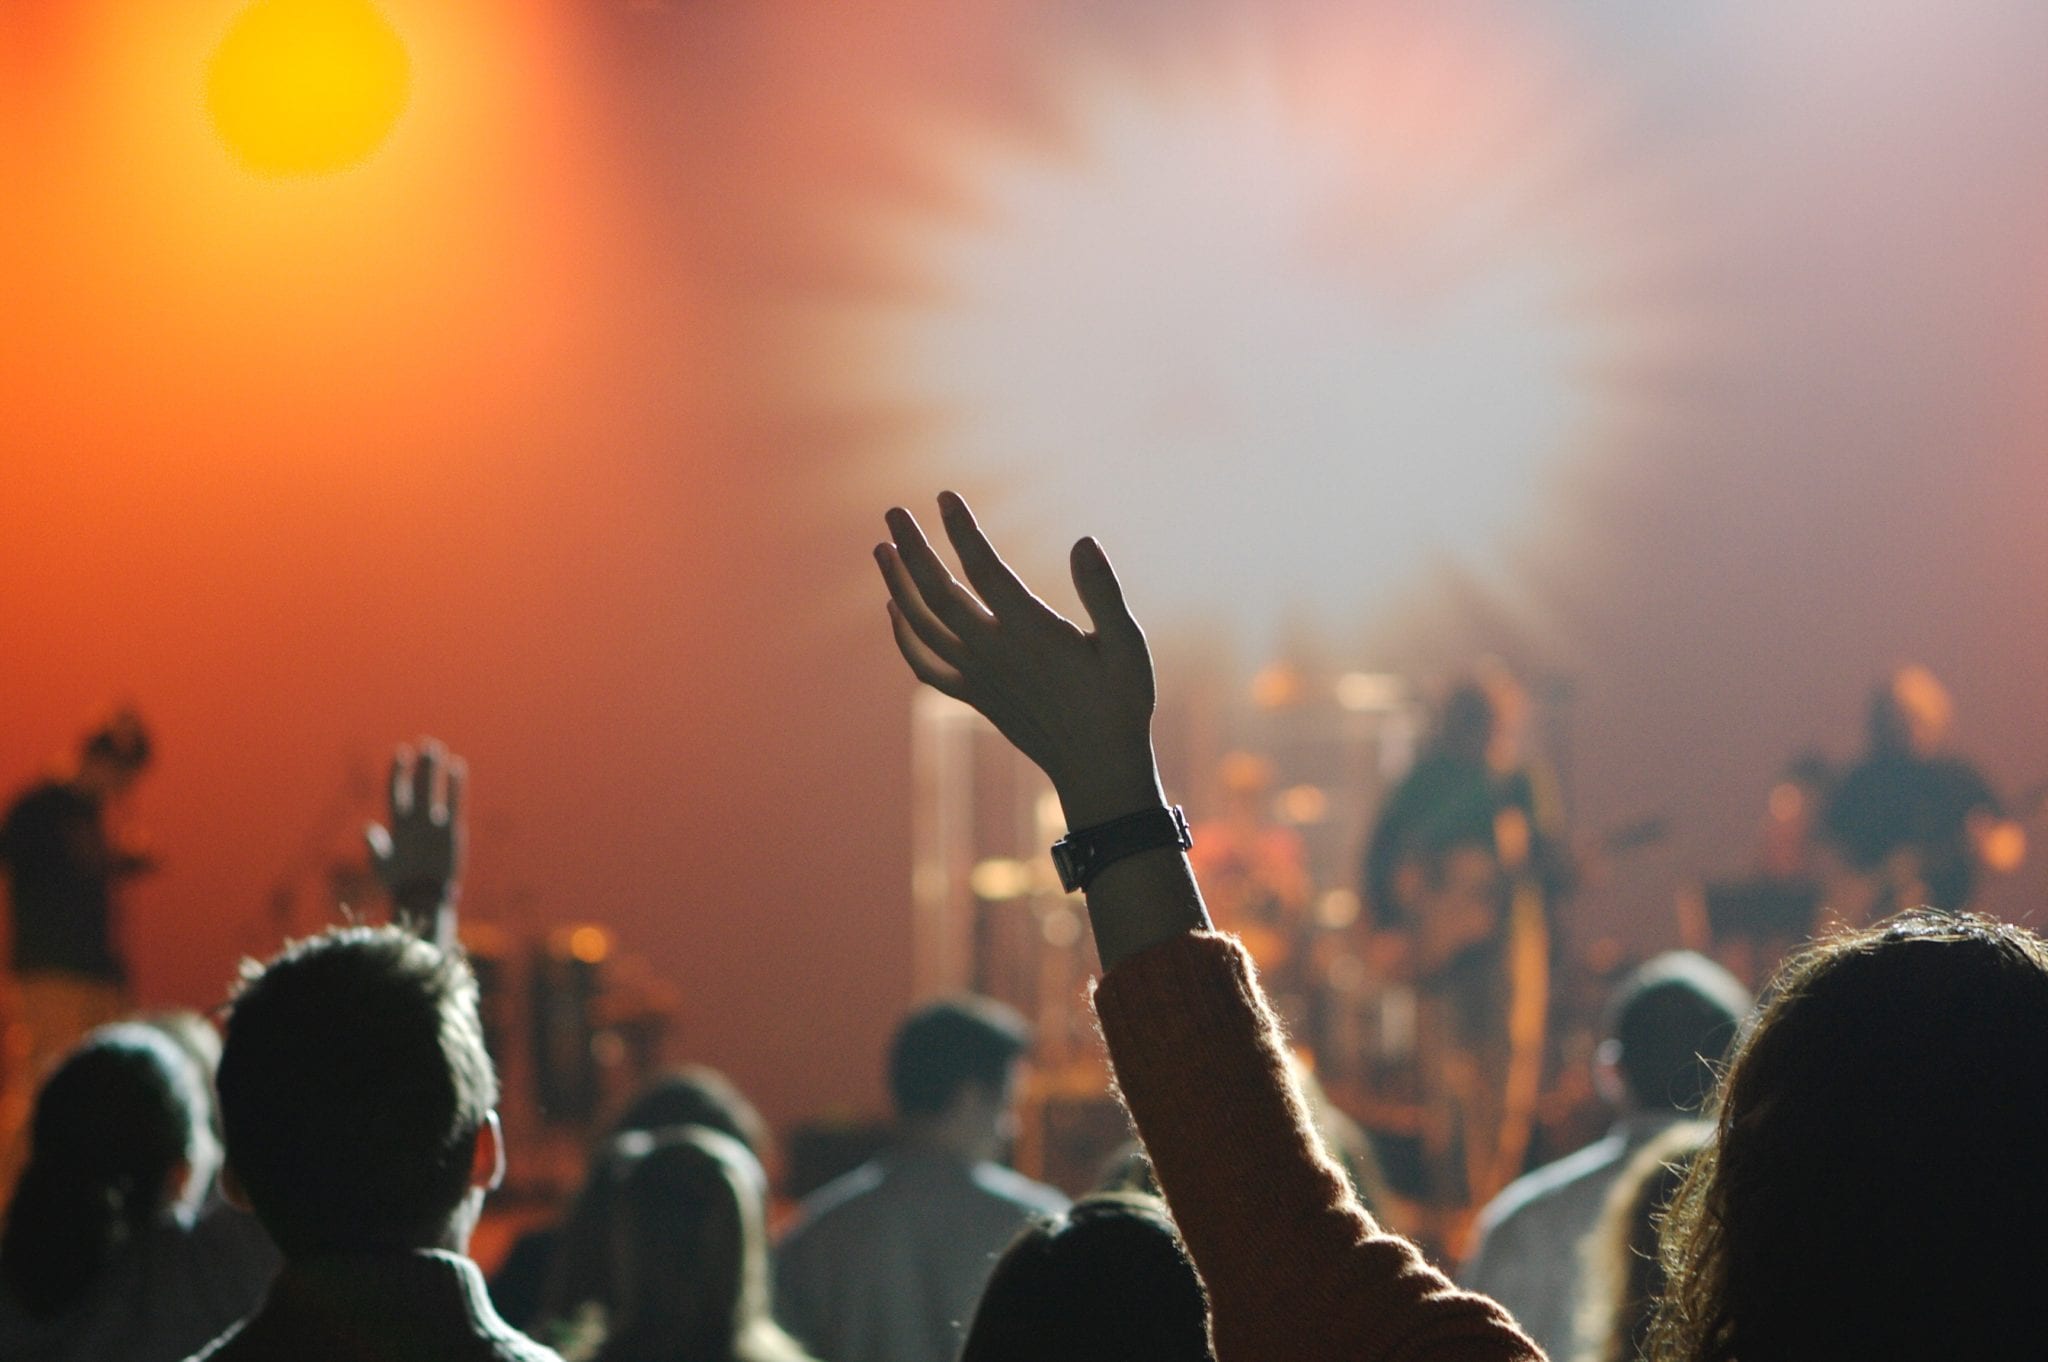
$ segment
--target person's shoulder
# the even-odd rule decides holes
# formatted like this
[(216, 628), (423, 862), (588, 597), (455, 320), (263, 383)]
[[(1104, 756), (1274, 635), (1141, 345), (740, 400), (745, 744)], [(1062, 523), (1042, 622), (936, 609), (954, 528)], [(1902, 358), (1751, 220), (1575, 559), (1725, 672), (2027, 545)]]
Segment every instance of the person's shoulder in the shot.
[(254, 1355), (242, 1341), (248, 1321), (244, 1320), (236, 1323), (198, 1351), (187, 1358), (184, 1362), (252, 1362)]
[(563, 1362), (561, 1355), (553, 1349), (541, 1344), (522, 1333), (508, 1328), (491, 1342), (490, 1362)]
[(1928, 775), (1930, 782), (1949, 792), (1980, 802), (1991, 802), (1993, 797), (1989, 780), (1977, 766), (1965, 758), (1954, 756), (1938, 756), (1928, 762)]
[(1476, 1226), (1483, 1238), (1499, 1235), (1543, 1214), (1543, 1209), (1585, 1182), (1617, 1167), (1625, 1154), (1625, 1142), (1620, 1136), (1611, 1134), (1567, 1156), (1529, 1172), (1508, 1185), (1481, 1210)]
[(1056, 1215), (1066, 1211), (1071, 1203), (1069, 1198), (1057, 1188), (1036, 1181), (1006, 1166), (984, 1161), (973, 1170), (973, 1181), (979, 1189), (992, 1197), (1009, 1203), (1028, 1213)]
[(783, 1238), (782, 1246), (785, 1250), (820, 1232), (821, 1228), (859, 1217), (875, 1200), (875, 1195), (886, 1181), (886, 1168), (880, 1160), (870, 1160), (813, 1191), (799, 1203), (795, 1220)]
[(10, 826), (32, 822), (57, 816), (78, 802), (64, 782), (45, 779), (27, 788), (6, 808), (4, 823)]

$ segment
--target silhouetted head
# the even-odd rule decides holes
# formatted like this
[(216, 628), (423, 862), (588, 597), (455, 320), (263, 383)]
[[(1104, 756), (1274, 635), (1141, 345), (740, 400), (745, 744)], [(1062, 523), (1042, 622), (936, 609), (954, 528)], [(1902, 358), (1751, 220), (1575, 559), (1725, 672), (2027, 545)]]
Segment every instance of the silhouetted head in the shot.
[(1927, 756), (1939, 749), (1944, 743), (1953, 722), (1953, 702), (1945, 686), (1925, 667), (1911, 664), (1897, 670), (1873, 692), (1869, 717), (1869, 739), (1873, 751)]
[(1134, 1193), (1100, 1193), (1081, 1200), (1063, 1215), (1028, 1226), (1002, 1255), (984, 1292), (961, 1355), (961, 1362), (1127, 1362), (1211, 1362), (1204, 1293), (1161, 1202)]
[(2048, 1081), (2048, 951), (2038, 937), (2007, 924), (1920, 910), (1871, 929), (1826, 940), (1785, 966), (1774, 996), (1737, 1050), (1723, 1086), (1715, 1142), (1702, 1152), (1674, 1208), (1663, 1239), (1671, 1290), (1657, 1321), (1654, 1356), (1674, 1362), (1776, 1362), (1820, 1358), (2037, 1358), (2048, 1352), (2048, 1321), (2038, 1308), (2039, 1283), (2048, 1278)]
[(0, 1241), (0, 1277), (17, 1302), (34, 1317), (53, 1317), (84, 1297), (123, 1243), (177, 1203), (188, 1187), (208, 1185), (218, 1156), (207, 1122), (208, 1104), (199, 1073), (171, 1040), (146, 1025), (114, 1025), (94, 1031), (53, 1070), (37, 1096), (31, 1121), (29, 1159), (15, 1188)]
[(124, 709), (115, 713), (104, 726), (87, 735), (81, 747), (77, 783), (99, 797), (112, 797), (127, 789), (149, 764), (153, 749), (148, 731), (135, 711)]
[(1628, 976), (1609, 1002), (1602, 1058), (1614, 1064), (1630, 1106), (1642, 1110), (1697, 1111), (1704, 1106), (1717, 1081), (1718, 1069), (1752, 1003), (1748, 990), (1723, 967), (1695, 952), (1670, 952), (1651, 959)]
[(1446, 694), (1436, 732), (1436, 745), (1445, 752), (1475, 762), (1484, 760), (1493, 741), (1496, 723), (1494, 702), (1486, 687), (1477, 681), (1469, 680), (1457, 684)]
[(667, 1362), (718, 1362), (800, 1356), (800, 1349), (771, 1322), (764, 1204), (765, 1175), (746, 1146), (722, 1133), (695, 1125), (627, 1134), (614, 1141), (606, 1173), (611, 1199), (609, 1337), (600, 1359), (663, 1359)]
[(934, 1002), (912, 1013), (900, 1026), (891, 1044), (888, 1062), (888, 1083), (897, 1114), (908, 1127), (942, 1133), (964, 1153), (983, 1158), (994, 1157), (1009, 1132), (1017, 1066), (1029, 1043), (1029, 1029), (1021, 1016), (1009, 1007), (984, 997), (962, 996)]
[(1435, 749), (1465, 761), (1483, 762), (1502, 772), (1519, 765), (1524, 730), (1528, 721), (1529, 699), (1526, 691), (1503, 661), (1489, 656), (1480, 660), (1468, 676), (1454, 684), (1444, 697), (1434, 739)]
[(741, 1142), (757, 1160), (767, 1159), (770, 1129), (757, 1110), (725, 1075), (705, 1065), (688, 1065), (660, 1075), (645, 1086), (614, 1121), (609, 1132), (614, 1136), (675, 1126), (696, 1125), (721, 1132)]
[(293, 944), (264, 967), (249, 966), (228, 1018), (218, 1086), (230, 1177), (288, 1258), (328, 1252), (463, 1246), (484, 1187), (494, 1182), (501, 1157), (495, 1117), (497, 1078), (482, 1041), (475, 980), (464, 958), (396, 927), (347, 927)]

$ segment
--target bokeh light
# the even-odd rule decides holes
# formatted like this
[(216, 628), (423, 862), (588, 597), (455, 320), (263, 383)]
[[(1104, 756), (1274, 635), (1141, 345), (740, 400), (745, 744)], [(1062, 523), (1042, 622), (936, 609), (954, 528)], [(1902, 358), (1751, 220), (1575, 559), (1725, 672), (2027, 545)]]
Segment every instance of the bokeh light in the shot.
[(411, 64), (404, 44), (385, 16), (368, 0), (257, 0), (237, 17), (214, 55), (207, 74), (206, 104), (220, 137), (239, 162), (259, 174), (282, 177), (331, 173), (358, 165), (386, 142), (408, 102)]
[(1578, 86), (1540, 45), (1421, 21), (1397, 33), (1370, 25), (1327, 42), (1218, 39), (1202, 60), (1131, 65), (1097, 54), (1047, 78), (1055, 113), (1036, 131), (959, 129), (918, 143), (954, 193), (878, 207), (865, 226), (890, 278), (918, 281), (895, 294), (852, 301), (827, 320), (830, 382), (848, 397), (928, 416), (929, 453), (946, 475), (1001, 496), (1007, 524), (1094, 532), (1179, 594), (1164, 604), (1187, 620), (1235, 622), (1254, 634), (1288, 611), (1361, 623), (1442, 566), (1493, 576), (1577, 463), (1605, 452), (1631, 395), (1617, 387), (1621, 367), (1647, 352), (1658, 299), (1643, 279), (1629, 166), (1611, 153), (1612, 103)]

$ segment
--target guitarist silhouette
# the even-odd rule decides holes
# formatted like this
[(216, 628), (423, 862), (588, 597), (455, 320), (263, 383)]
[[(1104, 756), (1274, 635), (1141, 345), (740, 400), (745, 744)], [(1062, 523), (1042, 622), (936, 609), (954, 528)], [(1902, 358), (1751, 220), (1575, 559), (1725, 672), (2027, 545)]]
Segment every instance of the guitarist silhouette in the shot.
[(1362, 889), (1374, 929), (1401, 948), (1380, 953), (1419, 995), (1418, 1062), (1432, 1200), (1443, 1206), (1481, 1205), (1522, 1170), (1540, 1078), (1548, 1003), (1551, 905), (1569, 889), (1573, 867), (1548, 779), (1520, 755), (1528, 698), (1503, 667), (1487, 662), (1448, 693), (1434, 737), (1384, 806), (1366, 851)]
[(1869, 752), (1842, 776), (1828, 802), (1821, 832), (1843, 866), (1829, 888), (1829, 907), (1843, 920), (1856, 926), (1920, 904), (1957, 912), (1973, 901), (1982, 872), (2014, 870), (2025, 855), (2025, 834), (2019, 823), (2008, 817), (1987, 780), (1974, 765), (1945, 751), (1954, 709), (1946, 688), (1925, 667), (1907, 665), (1874, 690), (1869, 717)]

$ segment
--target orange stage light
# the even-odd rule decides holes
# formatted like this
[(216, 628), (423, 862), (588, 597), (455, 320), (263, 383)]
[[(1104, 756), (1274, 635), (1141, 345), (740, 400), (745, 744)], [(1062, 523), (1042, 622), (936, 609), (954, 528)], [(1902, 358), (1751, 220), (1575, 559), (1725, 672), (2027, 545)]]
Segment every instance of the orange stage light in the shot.
[(206, 88), (207, 106), (219, 134), (235, 157), (252, 171), (271, 176), (315, 175), (343, 170), (364, 161), (385, 142), (409, 101), (410, 63), (405, 46), (387, 20), (369, 0), (256, 0), (232, 25), (210, 63)]

